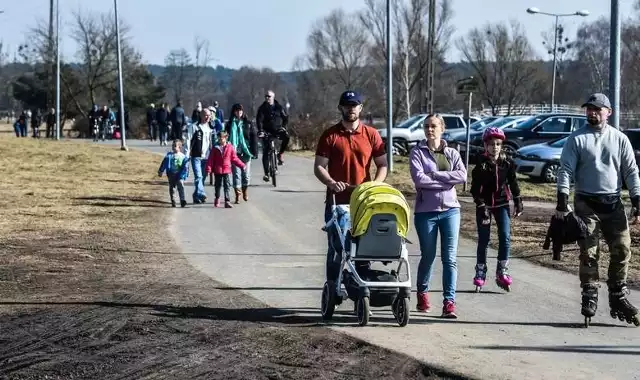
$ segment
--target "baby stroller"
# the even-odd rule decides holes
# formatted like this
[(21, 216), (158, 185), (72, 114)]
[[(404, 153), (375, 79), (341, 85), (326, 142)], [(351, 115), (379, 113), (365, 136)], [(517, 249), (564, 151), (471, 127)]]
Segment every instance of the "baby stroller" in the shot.
[[(350, 205), (335, 205), (335, 195), (333, 195), (332, 217), (323, 228), (329, 235), (330, 241), (336, 253), (335, 261), (341, 261), (337, 282), (329, 281), (325, 282), (322, 293), (321, 308), (323, 319), (330, 321), (337, 305), (347, 298), (354, 302), (359, 325), (364, 326), (368, 324), (370, 316), (370, 306), (377, 307), (391, 306), (394, 317), (400, 326), (407, 326), (410, 314), (409, 307), (411, 288), (410, 270), (406, 245), (409, 226), (410, 209), (402, 193), (386, 183), (370, 181), (355, 187), (350, 199)], [(362, 263), (381, 261), (385, 266), (393, 262), (398, 262), (397, 268), (388, 272), (363, 267)], [(399, 277), (400, 273), (405, 273), (406, 281), (400, 281)]]

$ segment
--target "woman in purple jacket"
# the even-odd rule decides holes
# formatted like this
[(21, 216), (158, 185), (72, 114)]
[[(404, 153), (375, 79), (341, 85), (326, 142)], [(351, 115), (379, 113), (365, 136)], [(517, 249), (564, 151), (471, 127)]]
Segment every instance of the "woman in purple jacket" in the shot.
[(410, 171), (416, 190), (415, 215), (414, 223), (419, 239), (421, 255), (417, 276), (417, 310), (423, 312), (428, 312), (430, 308), (428, 297), (429, 283), (435, 258), (438, 230), (441, 237), (441, 258), (443, 266), (443, 306), (442, 317), (457, 318), (455, 311), (455, 296), (457, 277), (457, 266), (456, 259), (460, 222), (460, 206), (454, 186), (466, 182), (467, 171), (458, 152), (454, 149), (447, 147), (445, 141), (441, 139), (445, 126), (443, 118), (437, 115), (430, 115), (425, 119), (424, 128), (426, 140), (420, 142), (410, 153)]

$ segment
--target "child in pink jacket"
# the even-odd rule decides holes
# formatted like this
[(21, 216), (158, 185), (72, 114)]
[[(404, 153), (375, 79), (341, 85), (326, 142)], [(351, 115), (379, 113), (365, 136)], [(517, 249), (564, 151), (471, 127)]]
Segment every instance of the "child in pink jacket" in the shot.
[(242, 169), (245, 169), (245, 164), (237, 155), (235, 149), (232, 144), (227, 143), (228, 134), (224, 131), (218, 132), (218, 144), (212, 147), (205, 169), (207, 175), (213, 172), (214, 176), (215, 196), (214, 207), (219, 207), (219, 200), (221, 187), (224, 186), (225, 208), (232, 208), (230, 200), (230, 175), (232, 171), (232, 164)]

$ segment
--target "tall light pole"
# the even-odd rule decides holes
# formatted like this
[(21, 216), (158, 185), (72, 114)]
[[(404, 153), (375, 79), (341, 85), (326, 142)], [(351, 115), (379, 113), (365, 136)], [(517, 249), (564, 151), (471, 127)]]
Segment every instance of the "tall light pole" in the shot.
[(118, 77), (119, 85), (119, 106), (120, 110), (121, 140), (121, 150), (127, 151), (128, 149), (126, 145), (126, 129), (125, 122), (124, 105), (123, 86), (122, 71), (121, 48), (120, 35), (118, 17), (118, 1), (114, 0), (115, 26), (116, 29), (117, 45)]
[(620, 55), (621, 33), (621, 28), (619, 4), (619, 0), (611, 0), (611, 17), (610, 46), (609, 94), (613, 108), (612, 121), (612, 125), (616, 128), (620, 129), (620, 82), (621, 78), (620, 73), (621, 60)]
[(59, 0), (56, 0), (56, 108), (55, 112), (56, 118), (56, 140), (60, 140), (61, 129), (60, 122), (60, 81), (61, 77), (60, 68), (60, 21), (59, 4)]
[(392, 61), (391, 30), (391, 0), (386, 0), (386, 36), (387, 58), (387, 119), (386, 123), (387, 137), (387, 152), (388, 168), (389, 172), (393, 171), (393, 149), (392, 126), (392, 93), (393, 89), (392, 82)]
[(555, 89), (556, 83), (557, 61), (557, 44), (558, 36), (559, 18), (561, 17), (580, 16), (585, 17), (589, 15), (589, 10), (580, 10), (573, 13), (560, 14), (544, 12), (534, 7), (529, 7), (526, 11), (531, 14), (540, 14), (555, 17), (554, 37), (553, 52), (553, 70), (552, 79), (551, 102), (551, 112), (554, 112), (555, 106)]

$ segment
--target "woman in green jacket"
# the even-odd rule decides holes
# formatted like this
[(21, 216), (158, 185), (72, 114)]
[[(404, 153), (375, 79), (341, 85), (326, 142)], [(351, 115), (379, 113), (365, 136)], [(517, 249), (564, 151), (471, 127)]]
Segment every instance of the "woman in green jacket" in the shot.
[(235, 192), (235, 203), (238, 204), (241, 194), (244, 201), (248, 201), (248, 196), (247, 192), (250, 181), (250, 166), (251, 160), (257, 158), (257, 131), (249, 119), (245, 115), (241, 104), (237, 103), (232, 106), (230, 117), (225, 125), (225, 129), (229, 137), (229, 141), (234, 147), (239, 157), (246, 165), (244, 170), (234, 165), (232, 168), (232, 175), (233, 185)]

